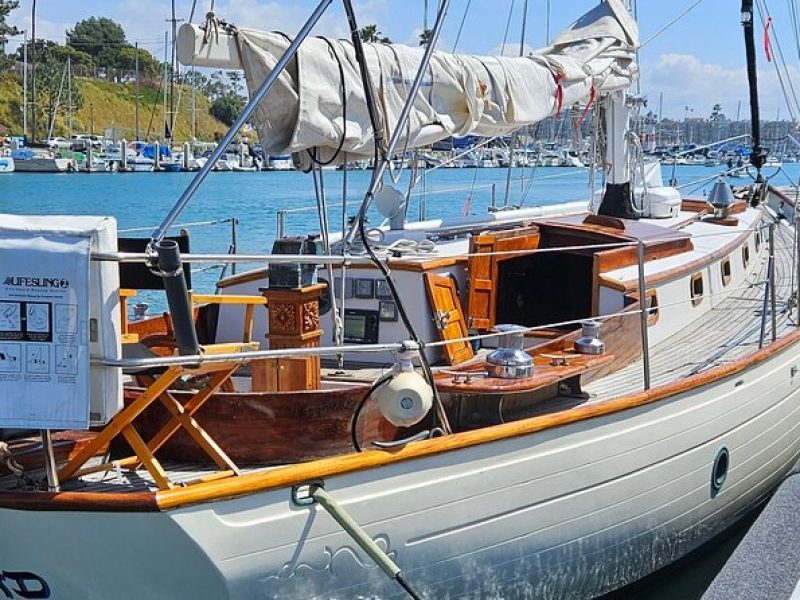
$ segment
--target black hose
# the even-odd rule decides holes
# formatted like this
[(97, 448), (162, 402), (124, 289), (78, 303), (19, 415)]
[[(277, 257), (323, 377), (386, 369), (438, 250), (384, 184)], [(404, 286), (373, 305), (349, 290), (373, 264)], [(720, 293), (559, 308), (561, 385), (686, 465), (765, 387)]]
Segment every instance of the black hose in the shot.
[(413, 600), (423, 600), (421, 596), (415, 591), (405, 579), (402, 574), (399, 572), (395, 575), (395, 579)]
[(359, 443), (356, 429), (358, 420), (361, 412), (372, 394), (382, 385), (394, 376), (394, 372), (391, 371), (384, 374), (373, 382), (369, 389), (359, 403), (354, 411), (351, 421), (351, 428), (350, 426), (352, 444), (356, 452), (362, 452), (363, 450)]
[(364, 49), (353, 6), (351, 0), (343, 0), (343, 3), (351, 33), (351, 39), (356, 57), (359, 64), (363, 87), (370, 120), (372, 125), (375, 144), (381, 155), (385, 154), (384, 150), (385, 140), (383, 117), (379, 111), (371, 78), (368, 70)]
[(343, 148), (347, 134), (347, 93), (344, 70), (341, 59), (330, 40), (325, 37), (320, 37), (328, 46), (337, 63), (340, 80), (340, 87), (342, 107), (343, 129), (340, 141), (336, 150), (330, 159), (326, 161), (318, 160), (315, 148), (309, 148), (307, 151), (313, 165), (308, 172), (312, 169), (314, 164), (321, 166), (327, 166), (333, 163), (337, 159)]

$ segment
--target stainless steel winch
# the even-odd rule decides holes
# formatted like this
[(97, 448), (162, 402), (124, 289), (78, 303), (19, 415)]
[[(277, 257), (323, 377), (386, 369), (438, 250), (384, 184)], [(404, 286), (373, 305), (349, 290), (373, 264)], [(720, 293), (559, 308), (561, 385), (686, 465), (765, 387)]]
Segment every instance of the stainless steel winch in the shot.
[(524, 335), (526, 328), (519, 325), (509, 324), (495, 326), (495, 331), (502, 334), (499, 338), (499, 347), (487, 356), (487, 372), (490, 377), (506, 379), (518, 379), (532, 377), (534, 370), (533, 358), (524, 351)]

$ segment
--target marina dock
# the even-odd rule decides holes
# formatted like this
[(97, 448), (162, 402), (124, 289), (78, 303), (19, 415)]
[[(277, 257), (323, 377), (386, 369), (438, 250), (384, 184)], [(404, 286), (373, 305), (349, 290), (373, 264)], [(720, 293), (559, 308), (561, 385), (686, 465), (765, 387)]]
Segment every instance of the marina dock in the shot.
[(703, 596), (703, 600), (733, 600), (737, 599), (758, 600), (795, 599), (800, 597), (800, 517), (800, 460), (773, 496), (764, 510)]

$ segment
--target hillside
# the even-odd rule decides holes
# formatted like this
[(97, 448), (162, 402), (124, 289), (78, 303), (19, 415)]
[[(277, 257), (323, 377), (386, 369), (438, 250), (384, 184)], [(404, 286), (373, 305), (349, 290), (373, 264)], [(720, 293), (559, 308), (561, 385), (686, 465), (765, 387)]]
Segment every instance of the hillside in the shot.
[[(109, 127), (123, 128), (125, 138), (134, 138), (135, 116), (135, 84), (120, 84), (94, 79), (76, 78), (83, 97), (83, 105), (74, 115), (74, 133), (90, 132), (92, 108), (94, 113), (94, 132), (102, 134)], [(22, 89), (12, 75), (6, 75), (0, 82), (0, 124), (14, 135), (22, 132)], [(161, 134), (162, 100), (157, 89), (142, 86), (140, 92), (141, 97), (140, 116), (140, 130), (142, 139), (154, 139)], [(210, 101), (202, 94), (196, 93), (196, 113), (197, 135), (198, 140), (214, 141), (214, 136), (224, 134), (228, 127), (209, 114)], [(191, 138), (191, 90), (186, 86), (176, 86), (176, 103), (178, 107), (178, 116), (173, 139), (184, 140)], [(54, 134), (65, 136), (67, 132), (66, 117), (60, 116), (56, 122)], [(44, 131), (42, 126), (39, 134)]]

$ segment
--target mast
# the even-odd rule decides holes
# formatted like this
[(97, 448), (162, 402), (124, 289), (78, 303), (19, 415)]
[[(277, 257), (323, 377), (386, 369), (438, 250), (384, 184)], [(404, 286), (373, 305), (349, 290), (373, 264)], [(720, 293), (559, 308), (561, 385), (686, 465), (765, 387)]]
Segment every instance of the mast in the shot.
[(196, 91), (195, 70), (192, 65), (191, 72), (191, 109), (192, 113), (191, 124), (191, 135), (193, 142), (196, 138)]
[(28, 43), (27, 30), (23, 30), (23, 35), (23, 115), (23, 137), (27, 138), (28, 130), (28, 56), (29, 48)]
[(171, 18), (167, 21), (171, 22), (171, 55), (170, 70), (169, 93), (169, 131), (171, 140), (176, 120), (175, 110), (174, 89), (177, 71), (177, 56), (176, 51), (177, 23), (184, 20), (176, 18), (176, 11), (175, 0), (171, 0)]
[(168, 32), (164, 32), (164, 58), (163, 79), (162, 86), (163, 90), (162, 95), (162, 111), (163, 133), (166, 138), (170, 138), (172, 133), (168, 131), (167, 108), (167, 81), (168, 53), (169, 49), (168, 42)]
[(32, 114), (32, 142), (36, 144), (37, 134), (36, 101), (36, 21), (35, 17), (36, 9), (36, 0), (32, 0), (31, 41), (33, 48), (31, 56), (31, 63), (32, 89), (31, 87), (33, 109)]
[[(633, 194), (629, 161), (630, 154), (627, 139), (627, 135), (630, 128), (630, 112), (628, 104), (628, 94), (624, 91), (617, 91), (607, 96), (601, 103), (605, 116), (605, 136), (606, 140), (605, 161), (607, 168), (606, 186), (601, 204), (597, 214), (617, 217), (634, 219), (639, 217), (633, 206)], [(625, 0), (625, 7), (630, 13), (632, 6), (632, 0)]]
[(72, 139), (73, 133), (73, 120), (74, 116), (73, 111), (73, 99), (72, 84), (73, 86), (71, 63), (71, 57), (68, 57), (67, 62), (68, 80), (68, 103), (69, 107), (68, 129), (69, 139)]
[(742, 0), (741, 9), (741, 22), (743, 27), (746, 53), (751, 115), (752, 147), (750, 162), (757, 170), (757, 182), (762, 182), (761, 168), (765, 161), (761, 145), (759, 101), (757, 87), (757, 72), (753, 16), (753, 0)]
[(135, 139), (137, 142), (140, 138), (140, 91), (139, 68), (139, 52), (138, 41), (135, 44)]

